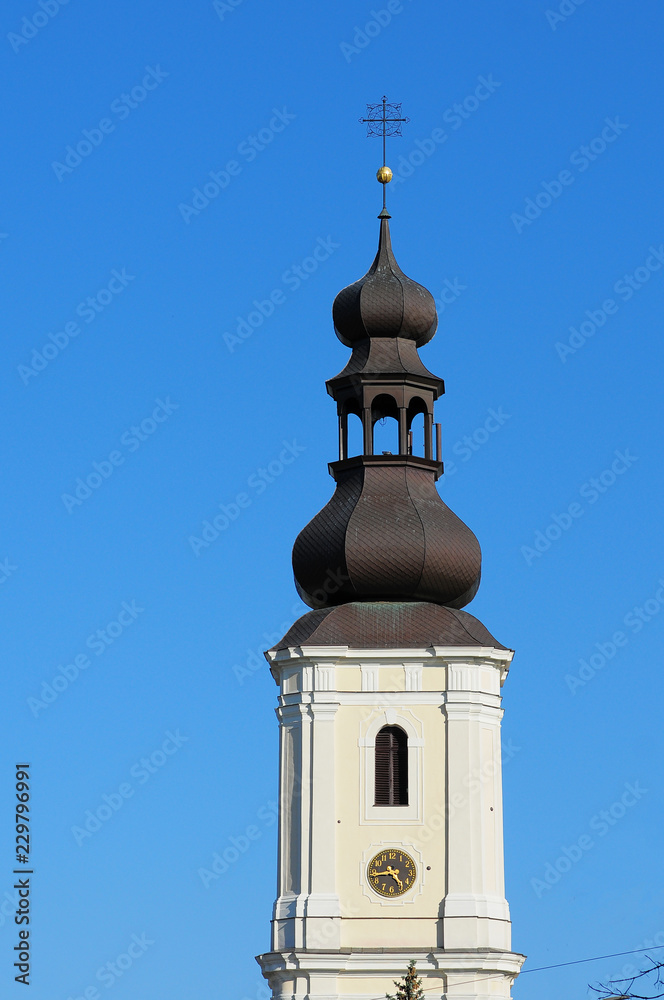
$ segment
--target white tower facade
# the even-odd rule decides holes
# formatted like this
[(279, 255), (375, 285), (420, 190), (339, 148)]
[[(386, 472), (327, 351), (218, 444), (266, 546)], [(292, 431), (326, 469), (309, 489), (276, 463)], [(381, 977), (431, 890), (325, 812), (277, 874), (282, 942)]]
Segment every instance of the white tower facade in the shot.
[[(461, 1000), (507, 998), (524, 958), (511, 952), (511, 926), (504, 888), (500, 723), (502, 714), (500, 693), (513, 653), (495, 645), (445, 645), (403, 649), (337, 647), (305, 645), (279, 647), (270, 653), (272, 673), (280, 686), (280, 808), (278, 888), (272, 923), (272, 950), (258, 959), (276, 1000), (381, 1000), (414, 958), (428, 996)], [(376, 738), (387, 727), (401, 729), (407, 736), (407, 805), (376, 805)], [(405, 892), (385, 896), (374, 890), (369, 872), (389, 868), (405, 873), (404, 857), (414, 860), (414, 879)], [(387, 890), (400, 888), (391, 875), (383, 880)], [(371, 859), (387, 854), (386, 862), (371, 869)]]

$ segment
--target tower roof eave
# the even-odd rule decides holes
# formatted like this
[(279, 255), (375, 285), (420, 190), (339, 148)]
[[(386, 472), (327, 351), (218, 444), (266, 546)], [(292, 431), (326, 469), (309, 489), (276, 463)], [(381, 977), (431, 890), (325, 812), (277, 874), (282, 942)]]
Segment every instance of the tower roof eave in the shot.
[(270, 659), (281, 650), (302, 646), (333, 647), (346, 647), (354, 649), (421, 649), (450, 646), (488, 648), (509, 652), (508, 648), (497, 641), (480, 621), (467, 612), (428, 602), (410, 602), (376, 601), (372, 602), (352, 602), (332, 607), (307, 612), (293, 624), (281, 640), (270, 649)]

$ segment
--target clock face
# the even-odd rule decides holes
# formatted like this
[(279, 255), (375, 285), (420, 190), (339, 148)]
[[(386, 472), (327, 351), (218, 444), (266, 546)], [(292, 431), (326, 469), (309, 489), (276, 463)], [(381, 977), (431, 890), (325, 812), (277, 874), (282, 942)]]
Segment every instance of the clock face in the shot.
[(371, 859), (367, 867), (367, 878), (372, 889), (382, 897), (392, 898), (402, 895), (412, 887), (417, 875), (417, 869), (413, 858), (400, 848), (387, 848), (382, 850)]

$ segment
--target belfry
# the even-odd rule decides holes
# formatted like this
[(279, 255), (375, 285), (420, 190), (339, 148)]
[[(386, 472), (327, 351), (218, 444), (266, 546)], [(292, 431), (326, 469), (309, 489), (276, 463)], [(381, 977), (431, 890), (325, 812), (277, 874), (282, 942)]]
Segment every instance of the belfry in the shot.
[[(365, 276), (338, 293), (333, 306), (334, 332), (352, 353), (344, 369), (326, 384), (337, 406), (340, 456), (328, 466), (337, 488), (329, 502), (300, 532), (293, 549), (293, 569), (298, 593), (311, 608), (266, 655), (279, 688), (280, 766), (278, 868), (270, 951), (257, 957), (275, 1000), (382, 1000), (413, 958), (427, 997), (450, 1000), (505, 1000), (525, 958), (511, 951), (511, 924), (504, 888), (500, 721), (502, 715), (500, 691), (513, 655), (475, 618), (461, 609), (473, 599), (480, 583), (481, 551), (475, 535), (441, 500), (434, 483), (443, 473), (440, 430), (434, 419), (434, 404), (444, 392), (444, 382), (425, 368), (417, 350), (433, 338), (438, 321), (432, 294), (402, 272), (392, 251), (388, 213), (383, 200), (377, 255)], [(394, 420), (396, 450), (375, 452), (376, 424)], [(351, 455), (349, 421), (361, 424), (356, 453)], [(384, 187), (392, 175), (384, 164), (377, 174)], [(388, 107), (383, 101), (383, 137)]]

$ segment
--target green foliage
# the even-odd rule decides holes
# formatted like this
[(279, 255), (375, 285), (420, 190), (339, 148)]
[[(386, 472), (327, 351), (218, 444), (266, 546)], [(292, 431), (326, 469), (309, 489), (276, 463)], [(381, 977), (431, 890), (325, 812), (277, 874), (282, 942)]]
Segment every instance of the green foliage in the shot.
[(395, 997), (386, 993), (386, 1000), (424, 1000), (424, 992), (422, 988), (422, 980), (416, 976), (415, 961), (411, 960), (406, 974), (401, 981), (394, 981), (394, 985), (398, 988)]

